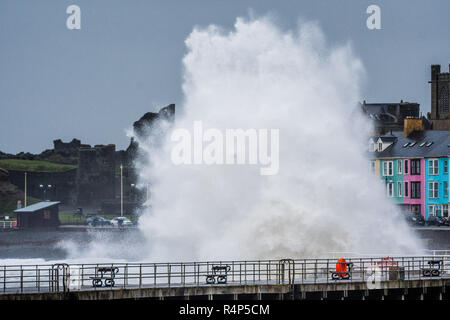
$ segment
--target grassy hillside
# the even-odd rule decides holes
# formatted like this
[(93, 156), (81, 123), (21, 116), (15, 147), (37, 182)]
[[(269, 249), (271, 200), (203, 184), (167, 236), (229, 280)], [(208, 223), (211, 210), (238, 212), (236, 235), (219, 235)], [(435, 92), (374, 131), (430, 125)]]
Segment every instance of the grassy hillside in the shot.
[(76, 168), (76, 166), (74, 165), (63, 164), (55, 163), (47, 161), (35, 160), (8, 159), (0, 159), (0, 168), (3, 168), (7, 170), (13, 170), (36, 171), (64, 171)]
[[(4, 199), (0, 201), (0, 216), (9, 215), (9, 216), (14, 218), (15, 216), (16, 215), (12, 212), (17, 209), (17, 198), (12, 198), (14, 199)], [(30, 205), (41, 201), (43, 201), (32, 197), (27, 197), (27, 205)], [(22, 200), (22, 206), (23, 204), (23, 199), (19, 199)]]

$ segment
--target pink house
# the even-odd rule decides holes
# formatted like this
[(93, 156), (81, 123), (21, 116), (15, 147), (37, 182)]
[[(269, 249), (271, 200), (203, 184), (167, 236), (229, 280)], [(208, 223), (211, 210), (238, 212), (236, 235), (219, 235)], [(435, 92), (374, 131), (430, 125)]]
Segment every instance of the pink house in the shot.
[(403, 191), (404, 189), (403, 198), (403, 203), (410, 206), (409, 207), (411, 211), (420, 212), (421, 215), (425, 217), (425, 172), (425, 161), (422, 157), (422, 159), (403, 159)]

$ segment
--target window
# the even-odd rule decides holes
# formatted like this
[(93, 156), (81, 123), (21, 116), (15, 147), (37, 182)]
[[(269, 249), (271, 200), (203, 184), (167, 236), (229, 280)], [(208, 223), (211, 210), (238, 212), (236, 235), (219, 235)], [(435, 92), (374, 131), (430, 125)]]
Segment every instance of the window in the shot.
[(383, 176), (393, 176), (393, 161), (383, 161)]
[(429, 175), (438, 175), (439, 169), (439, 163), (438, 159), (429, 159), (428, 162), (429, 171)]
[(414, 159), (412, 160), (411, 161), (411, 175), (420, 175), (420, 159)]
[(447, 198), (448, 196), (448, 181), (444, 181), (443, 183), (444, 191), (444, 197)]
[(402, 174), (402, 161), (404, 160), (400, 159), (398, 160), (397, 161), (397, 172), (398, 174)]
[(416, 199), (422, 198), (421, 197), (420, 188), (421, 190), (420, 182), (411, 182), (411, 198)]
[(412, 205), (410, 206), (411, 212), (417, 214), (421, 214), (421, 205), (419, 205), (415, 204), (417, 205)]
[(393, 188), (394, 184), (392, 182), (388, 182), (390, 183), (387, 183), (387, 196), (389, 197), (393, 197)]
[(441, 216), (441, 205), (433, 204), (431, 205), (429, 205), (429, 216)]
[(428, 197), (431, 198), (438, 198), (439, 192), (439, 185), (437, 181), (432, 181), (430, 182), (429, 183), (429, 193)]
[(405, 160), (405, 164), (404, 169), (405, 174), (408, 174), (408, 160)]
[(409, 192), (408, 186), (408, 182), (405, 182), (404, 191), (404, 196), (407, 197), (408, 197), (408, 190)]
[(449, 216), (448, 213), (448, 204), (443, 204), (442, 209), (442, 213), (443, 217), (447, 217)]
[(372, 173), (375, 173), (375, 161), (371, 161), (371, 169)]
[(444, 159), (444, 173), (447, 174), (448, 172), (448, 159)]
[(398, 197), (402, 197), (402, 182), (397, 182), (397, 195)]
[(378, 143), (378, 151), (382, 151), (382, 143), (380, 143), (382, 142)]

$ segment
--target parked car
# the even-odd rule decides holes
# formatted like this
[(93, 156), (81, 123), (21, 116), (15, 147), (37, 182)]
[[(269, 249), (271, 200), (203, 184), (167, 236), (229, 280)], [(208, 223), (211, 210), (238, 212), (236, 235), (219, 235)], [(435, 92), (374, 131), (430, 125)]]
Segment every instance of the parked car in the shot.
[(111, 221), (100, 216), (93, 216), (86, 219), (86, 223), (94, 227), (101, 226), (111, 226)]
[(133, 225), (133, 224), (128, 218), (124, 217), (116, 217), (111, 220), (111, 224), (118, 227), (128, 227)]
[(450, 221), (449, 217), (445, 217), (443, 218), (444, 222), (445, 227), (446, 226), (450, 226)]
[(410, 220), (412, 225), (416, 225), (423, 226), (425, 225), (425, 220), (422, 215), (418, 214), (414, 214), (416, 215), (412, 215)]
[(448, 221), (445, 219), (439, 216), (430, 216), (427, 221), (427, 225), (434, 226), (444, 226), (448, 225)]
[(406, 222), (411, 226), (423, 226), (425, 225), (425, 221), (423, 217), (419, 214), (417, 213), (403, 212), (403, 216)]

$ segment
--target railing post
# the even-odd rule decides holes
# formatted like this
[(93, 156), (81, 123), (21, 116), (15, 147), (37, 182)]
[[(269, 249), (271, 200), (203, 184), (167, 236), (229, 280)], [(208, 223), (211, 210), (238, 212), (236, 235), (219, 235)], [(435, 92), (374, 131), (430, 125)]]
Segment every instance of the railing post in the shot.
[(232, 282), (234, 282), (234, 278), (235, 274), (233, 273), (235, 273), (234, 262), (233, 260), (232, 263)]
[(37, 291), (40, 292), (40, 270), (37, 264), (36, 267), (36, 281)]
[(362, 281), (366, 280), (365, 279), (365, 273), (364, 262), (361, 258), (360, 261), (360, 265), (362, 276)]
[(255, 275), (256, 272), (255, 267), (255, 263), (252, 263), (253, 269), (253, 273), (252, 271), (253, 275), (253, 282), (254, 284), (256, 280)]
[[(292, 285), (294, 285), (295, 281), (295, 280), (296, 270), (295, 272), (296, 267), (295, 260), (292, 260)], [(294, 292), (293, 293), (294, 295)]]
[(409, 258), (408, 260), (408, 266), (407, 271), (408, 269), (407, 273), (408, 281), (410, 278), (410, 274), (411, 270), (410, 263), (411, 262)]
[(314, 265), (314, 283), (316, 283), (317, 277), (317, 260), (316, 258)]
[(20, 291), (22, 294), (23, 290), (23, 273), (22, 264), (20, 267)]
[(401, 274), (401, 270), (402, 269), (398, 268), (397, 272), (398, 270), (398, 276), (400, 279), (401, 280), (406, 280), (405, 279), (405, 278), (404, 275), (405, 277), (405, 270), (404, 257), (402, 257), (402, 263), (401, 268), (403, 268), (403, 276), (404, 278), (403, 279), (401, 279), (400, 275)]
[(182, 274), (182, 284), (184, 288), (185, 285), (185, 265), (183, 262), (181, 265), (181, 270), (180, 270)]
[(128, 264), (129, 263), (125, 264), (124, 271), (124, 286), (125, 288), (128, 284)]
[(3, 292), (6, 292), (6, 266), (4, 266), (3, 275)]
[(170, 288), (171, 278), (171, 266), (172, 265), (168, 264), (168, 285)]
[(157, 284), (157, 266), (158, 265), (154, 264), (154, 284), (155, 288)]
[(139, 288), (141, 288), (142, 282), (142, 264), (140, 264), (139, 267)]
[(274, 264), (275, 268), (274, 269), (276, 270), (272, 271), (272, 274), (275, 273), (274, 276), (275, 283), (279, 283), (280, 278), (279, 273), (279, 264), (275, 261), (271, 261), (271, 264)]
[(239, 270), (240, 268), (239, 273), (239, 284), (242, 284), (242, 262), (240, 262), (239, 265)]
[(56, 291), (59, 292), (59, 269), (56, 269), (55, 272), (56, 276), (55, 280), (56, 278)]
[(84, 285), (84, 264), (82, 264), (81, 267), (81, 287), (85, 286)]
[(244, 261), (244, 273), (245, 271), (244, 276), (244, 284), (247, 285), (247, 261)]
[(302, 284), (303, 284), (306, 278), (306, 259), (304, 259), (302, 267)]
[(200, 282), (199, 278), (200, 280), (200, 264), (198, 264), (197, 267), (197, 287), (199, 284), (199, 280)]
[(258, 280), (260, 283), (261, 279), (261, 267), (260, 260), (258, 260)]

